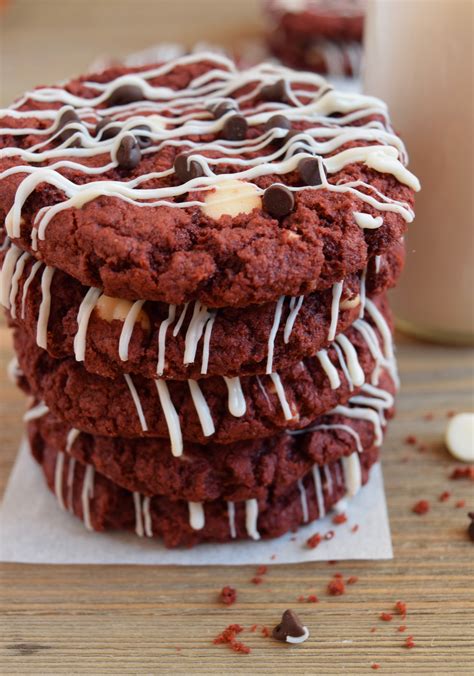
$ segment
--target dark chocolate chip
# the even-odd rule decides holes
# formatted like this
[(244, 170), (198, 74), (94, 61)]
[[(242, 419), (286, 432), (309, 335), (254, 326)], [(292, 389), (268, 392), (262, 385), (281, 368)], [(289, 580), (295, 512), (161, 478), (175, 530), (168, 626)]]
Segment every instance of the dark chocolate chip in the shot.
[(221, 117), (227, 113), (232, 110), (238, 110), (238, 106), (236, 102), (230, 100), (224, 101), (216, 105), (210, 107), (210, 111), (213, 115), (216, 120)]
[(131, 134), (123, 137), (117, 150), (116, 157), (118, 163), (121, 168), (128, 169), (134, 169), (139, 163), (141, 159), (141, 153), (139, 145), (136, 139)]
[(277, 640), (285, 642), (287, 637), (299, 637), (305, 634), (304, 626), (302, 624), (294, 611), (288, 609), (283, 613), (281, 622), (273, 629), (272, 636)]
[(80, 118), (74, 110), (70, 109), (66, 109), (60, 116), (58, 126), (58, 130), (63, 130), (58, 134), (58, 138), (62, 143), (68, 139), (77, 132), (77, 128), (70, 128), (62, 129), (72, 123), (80, 123)]
[(264, 125), (265, 131), (268, 131), (275, 128), (290, 130), (292, 126), (290, 121), (284, 115), (278, 114), (271, 117)]
[(120, 126), (113, 126), (111, 123), (113, 122), (111, 118), (107, 117), (103, 117), (97, 124), (94, 131), (96, 137), (100, 135), (100, 140), (107, 140), (112, 138), (116, 136), (121, 130)]
[(268, 101), (276, 101), (283, 102), (287, 100), (286, 82), (282, 79), (281, 79), (271, 85), (267, 85), (262, 88), (260, 94), (261, 98)]
[(146, 148), (152, 144), (152, 140), (150, 136), (137, 133), (137, 131), (142, 130), (148, 132), (152, 131), (150, 126), (146, 124), (141, 124), (132, 128), (132, 132), (133, 132), (141, 148)]
[(302, 181), (306, 185), (310, 186), (314, 186), (322, 184), (322, 179), (319, 167), (318, 159), (314, 158), (310, 158), (306, 157), (301, 160), (298, 165), (298, 172)]
[(230, 140), (236, 141), (245, 139), (248, 126), (247, 122), (244, 116), (239, 114), (235, 114), (228, 118), (225, 123), (223, 129), (223, 135), (225, 139)]
[(126, 84), (118, 87), (113, 91), (111, 93), (108, 100), (108, 105), (111, 106), (123, 105), (144, 99), (144, 95), (142, 89), (136, 85)]
[(183, 183), (203, 175), (203, 171), (201, 165), (195, 160), (188, 161), (188, 155), (185, 153), (181, 153), (174, 159), (174, 169), (180, 181)]
[(468, 516), (471, 520), (471, 522), (468, 527), (468, 534), (472, 542), (473, 541), (474, 543), (474, 512), (470, 512), (469, 511)]
[(294, 204), (294, 197), (291, 191), (285, 186), (281, 184), (274, 184), (265, 190), (263, 197), (263, 207), (269, 214), (277, 218), (283, 217), (289, 214), (293, 210)]

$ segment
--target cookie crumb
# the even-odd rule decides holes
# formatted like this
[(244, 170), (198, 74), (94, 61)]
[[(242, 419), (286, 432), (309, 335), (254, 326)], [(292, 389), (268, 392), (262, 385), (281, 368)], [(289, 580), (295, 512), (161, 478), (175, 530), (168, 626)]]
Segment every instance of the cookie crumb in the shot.
[(408, 435), (404, 440), (406, 444), (411, 445), (416, 445), (418, 440), (417, 441), (417, 437), (414, 435)]
[(348, 519), (345, 513), (339, 513), (341, 514), (336, 514), (332, 519), (332, 523), (336, 525), (339, 525), (345, 523)]
[(386, 612), (382, 612), (379, 616), (380, 619), (387, 622), (392, 621), (393, 617), (394, 616), (390, 613)]
[(235, 624), (231, 624), (213, 640), (213, 644), (227, 644), (234, 651), (239, 653), (248, 654), (252, 651), (248, 646), (236, 640), (236, 635), (242, 632), (244, 629), (241, 625)]
[(340, 578), (334, 577), (328, 584), (327, 588), (328, 594), (332, 596), (337, 596), (345, 594), (345, 586), (344, 581)]
[(350, 576), (347, 580), (347, 584), (353, 584), (357, 583), (359, 578), (356, 576)]
[(469, 479), (474, 481), (474, 466), (470, 466), (466, 467), (458, 467), (454, 468), (450, 475), (449, 479), (456, 480), (465, 479)]
[(401, 633), (406, 631), (407, 627), (406, 625), (401, 625), (399, 626), (397, 631)]
[(268, 627), (264, 626), (263, 626), (261, 630), (262, 635), (267, 638), (268, 637), (270, 637), (271, 633)]
[(224, 586), (219, 595), (220, 601), (225, 605), (230, 606), (236, 601), (237, 597), (237, 593), (235, 589), (229, 586)]
[(414, 648), (416, 645), (413, 639), (413, 638), (412, 634), (411, 636), (408, 636), (405, 640), (404, 646), (408, 649)]
[(306, 543), (309, 548), (316, 548), (320, 543), (322, 539), (322, 536), (318, 533), (316, 533), (307, 539)]
[(371, 627), (370, 632), (371, 633), (376, 633), (377, 629), (376, 627)]
[(406, 616), (407, 610), (407, 606), (405, 602), (401, 601), (397, 601), (395, 604), (395, 609), (397, 613), (403, 617), (403, 620)]
[(448, 491), (443, 491), (438, 498), (439, 502), (445, 502), (451, 497), (451, 493)]
[(464, 508), (466, 504), (466, 502), (464, 499), (460, 499), (462, 500), (458, 500), (455, 504), (455, 507), (458, 508)]
[(380, 669), (380, 664), (376, 663), (374, 663), (371, 665), (371, 669), (376, 670)]
[(359, 529), (359, 525), (357, 524), (356, 524), (352, 526), (351, 531), (352, 533), (356, 533)]
[(430, 505), (428, 501), (426, 500), (421, 500), (414, 504), (412, 508), (412, 512), (418, 514), (418, 515), (422, 515), (426, 514), (429, 510), (430, 509)]

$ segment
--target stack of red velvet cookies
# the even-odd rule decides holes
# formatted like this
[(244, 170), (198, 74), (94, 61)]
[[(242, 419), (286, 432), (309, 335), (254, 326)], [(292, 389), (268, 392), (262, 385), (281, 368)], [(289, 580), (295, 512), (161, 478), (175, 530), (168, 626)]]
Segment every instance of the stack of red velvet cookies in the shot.
[(320, 517), (358, 491), (377, 461), (387, 418), (392, 415), (397, 378), (391, 338), (391, 318), (384, 291), (395, 284), (403, 264), (403, 233), (411, 220), (416, 178), (407, 170), (404, 146), (392, 130), (385, 105), (375, 98), (333, 91), (320, 76), (265, 64), (240, 72), (229, 59), (215, 54), (196, 54), (137, 69), (118, 67), (57, 86), (34, 89), (1, 114), (0, 201), (3, 212), (1, 299), (13, 328), (17, 360), (11, 372), (33, 401), (25, 417), (32, 451), (61, 507), (79, 516), (88, 529), (134, 529), (139, 536), (162, 537), (167, 546), (274, 537)]
[(295, 68), (305, 69), (320, 73), (339, 77), (360, 75), (364, 18), (366, 0), (264, 0), (265, 16), (267, 24), (267, 42), (271, 52), (281, 60), (283, 64)]

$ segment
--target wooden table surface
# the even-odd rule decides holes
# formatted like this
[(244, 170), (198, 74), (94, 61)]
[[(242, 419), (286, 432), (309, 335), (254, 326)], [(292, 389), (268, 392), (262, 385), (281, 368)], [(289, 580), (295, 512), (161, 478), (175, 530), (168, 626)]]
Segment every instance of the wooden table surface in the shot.
[[(372, 664), (380, 664), (381, 674), (474, 674), (473, 615), (473, 548), (466, 535), (467, 511), (474, 508), (472, 483), (447, 478), (455, 465), (442, 445), (447, 411), (473, 410), (472, 381), (473, 353), (469, 350), (429, 345), (399, 338), (399, 360), (403, 386), (398, 402), (398, 413), (384, 446), (383, 464), (395, 555), (393, 562), (346, 562), (333, 566), (323, 563), (271, 567), (259, 586), (252, 583), (255, 567), (182, 568), (176, 567), (2, 565), (1, 570), (2, 614), (0, 672), (11, 674), (49, 674), (262, 673), (349, 674), (370, 673)], [(209, 0), (198, 2), (142, 0), (19, 0), (11, 2), (3, 25), (1, 95), (4, 103), (36, 82), (48, 82), (77, 71), (100, 54), (118, 54), (163, 40), (181, 39), (190, 44), (195, 38), (235, 42), (240, 34), (252, 35), (258, 25), (255, 1), (242, 0), (238, 3)], [(23, 398), (7, 380), (4, 367), (11, 354), (10, 338), (4, 326), (0, 330), (0, 492), (4, 488), (22, 432)], [(249, 631), (252, 624), (273, 627), (286, 607), (297, 609), (312, 635), (304, 645), (290, 647)], [(253, 649), (250, 655), (233, 653), (227, 646), (214, 646), (211, 640), (231, 622), (246, 627), (241, 639)], [(327, 596), (326, 586), (334, 571), (359, 578), (342, 597)], [(379, 614), (392, 609), (397, 600), (406, 601), (408, 608), (407, 620), (380, 621)], [(238, 589), (238, 602), (228, 609), (217, 602), (217, 593), (226, 584)], [(411, 513), (412, 505), (422, 497), (431, 501), (431, 510), (423, 517)], [(407, 435), (415, 435), (427, 449), (423, 452), (403, 442)], [(297, 603), (298, 596), (315, 593), (320, 603)], [(416, 646), (410, 650), (403, 646), (407, 635), (413, 635)], [(438, 497), (445, 489), (453, 494), (447, 502), (438, 502)], [(457, 500), (466, 500), (466, 507), (456, 508)], [(404, 634), (397, 630), (401, 624), (408, 626)]]

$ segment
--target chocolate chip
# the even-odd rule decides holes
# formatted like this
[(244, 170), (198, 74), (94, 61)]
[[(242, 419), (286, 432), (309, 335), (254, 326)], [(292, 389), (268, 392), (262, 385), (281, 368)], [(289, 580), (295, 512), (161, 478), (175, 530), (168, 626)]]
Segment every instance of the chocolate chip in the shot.
[(318, 160), (314, 158), (303, 158), (298, 165), (298, 172), (303, 183), (309, 186), (314, 186), (322, 184), (322, 180)]
[(132, 132), (133, 132), (139, 144), (142, 149), (147, 147), (152, 144), (152, 140), (150, 136), (137, 133), (137, 130), (142, 130), (148, 132), (152, 131), (150, 126), (146, 124), (142, 124), (136, 126), (132, 128)]
[(113, 120), (109, 117), (103, 117), (97, 124), (94, 131), (96, 137), (100, 135), (100, 140), (107, 140), (112, 138), (116, 136), (121, 130), (120, 126), (112, 126)]
[(144, 95), (142, 89), (136, 85), (126, 84), (118, 87), (113, 91), (111, 93), (108, 100), (108, 105), (111, 106), (123, 105), (144, 99)]
[(469, 511), (468, 516), (471, 520), (471, 522), (468, 527), (468, 534), (472, 542), (473, 541), (474, 543), (474, 512), (470, 512)]
[(292, 192), (285, 186), (281, 184), (274, 184), (265, 190), (263, 197), (263, 207), (269, 214), (277, 218), (283, 217), (289, 214), (293, 210), (294, 204), (294, 198)]
[(281, 623), (279, 624), (273, 629), (272, 636), (277, 640), (286, 642), (287, 637), (299, 637), (305, 635), (305, 629), (294, 611), (288, 609), (283, 613)]
[(80, 123), (80, 119), (75, 110), (71, 109), (66, 109), (60, 116), (57, 130), (63, 130), (59, 133), (57, 138), (63, 143), (78, 131), (74, 128), (70, 128), (62, 129), (72, 123)]
[(264, 128), (266, 132), (270, 130), (276, 128), (289, 130), (292, 126), (290, 121), (284, 115), (278, 114), (273, 116), (265, 123)]
[(134, 169), (139, 163), (141, 159), (141, 153), (139, 145), (136, 139), (131, 134), (123, 137), (117, 150), (116, 157), (118, 163), (121, 168), (128, 169)]
[(188, 161), (188, 155), (185, 153), (181, 153), (174, 159), (174, 169), (180, 181), (183, 183), (203, 175), (203, 171), (201, 165), (195, 160)]
[(221, 117), (227, 113), (232, 110), (238, 110), (238, 106), (236, 102), (230, 100), (224, 101), (216, 105), (210, 106), (210, 111), (213, 115), (216, 120)]
[(260, 96), (265, 100), (270, 101), (276, 101), (283, 102), (287, 100), (286, 82), (282, 79), (281, 79), (271, 85), (267, 85), (262, 88), (260, 92)]
[(225, 123), (223, 129), (223, 134), (225, 139), (234, 141), (241, 140), (245, 139), (248, 126), (247, 122), (244, 116), (239, 114), (235, 114), (228, 118)]

